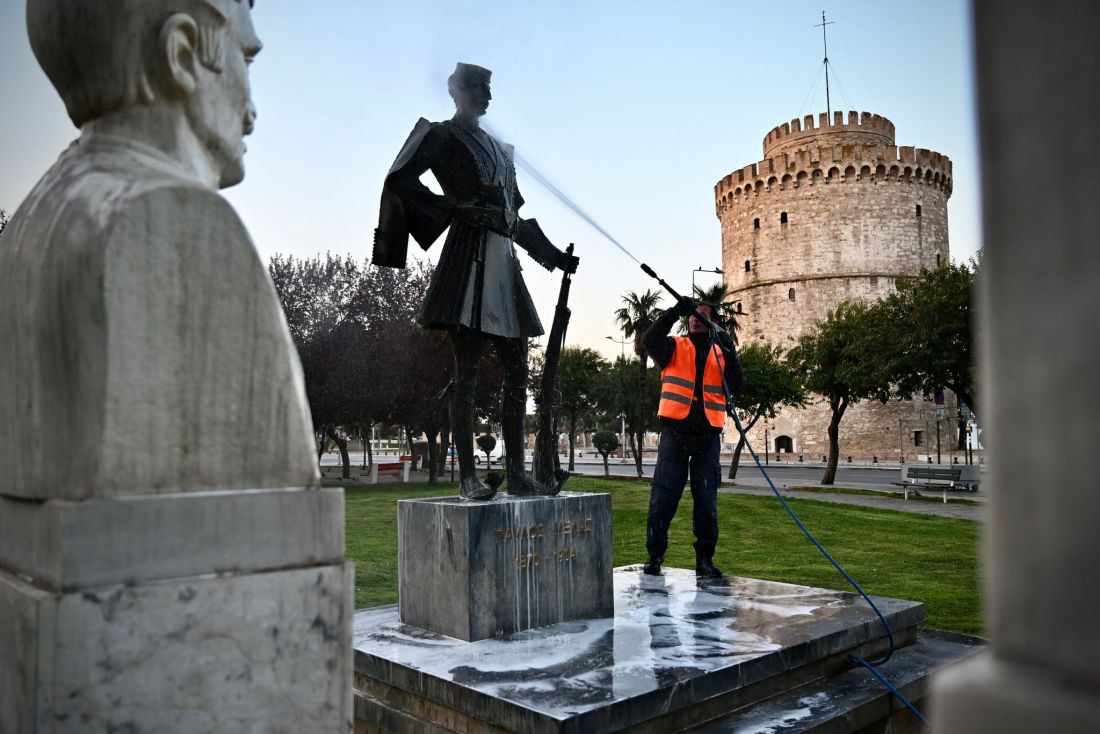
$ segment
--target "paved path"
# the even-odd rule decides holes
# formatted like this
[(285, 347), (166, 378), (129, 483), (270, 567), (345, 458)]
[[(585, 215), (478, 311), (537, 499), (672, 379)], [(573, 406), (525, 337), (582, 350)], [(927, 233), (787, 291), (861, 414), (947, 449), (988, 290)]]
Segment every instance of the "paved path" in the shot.
[[(820, 492), (793, 491), (779, 488), (785, 498), (808, 499), (836, 503), (864, 506), (891, 510), (956, 518), (979, 522), (985, 522), (989, 510), (984, 503), (978, 505), (931, 502), (911, 499), (907, 501), (899, 498), (889, 497), (877, 497), (865, 495), (835, 494)], [(722, 485), (720, 491), (726, 493), (736, 493), (774, 497), (770, 488), (727, 483)], [(976, 499), (971, 495), (967, 495), (965, 499)]]

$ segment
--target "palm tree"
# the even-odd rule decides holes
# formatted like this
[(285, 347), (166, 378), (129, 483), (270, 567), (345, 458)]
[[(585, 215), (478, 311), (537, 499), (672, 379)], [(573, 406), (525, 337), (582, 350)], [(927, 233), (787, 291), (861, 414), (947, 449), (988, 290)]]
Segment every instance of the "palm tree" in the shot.
[[(643, 339), (644, 335), (659, 315), (658, 305), (662, 294), (647, 289), (643, 294), (639, 295), (633, 291), (628, 291), (623, 297), (624, 306), (615, 311), (615, 318), (626, 339), (634, 338), (634, 352), (638, 356), (641, 375), (641, 390), (638, 395), (639, 401), (644, 401), (648, 355)], [(635, 459), (636, 469), (639, 477), (643, 477), (642, 450), (645, 432), (645, 421), (640, 419), (632, 428), (631, 439), (635, 446)]]
[(641, 361), (643, 374), (647, 366), (648, 354), (644, 348), (643, 336), (656, 319), (659, 314), (658, 304), (661, 298), (661, 293), (647, 290), (641, 295), (629, 290), (622, 298), (624, 306), (615, 311), (615, 316), (617, 323), (625, 338), (634, 340), (634, 351)]
[[(697, 303), (711, 305), (718, 308), (712, 319), (719, 325), (728, 330), (735, 344), (739, 343), (737, 333), (742, 328), (737, 319), (737, 315), (744, 315), (744, 312), (737, 311), (734, 303), (728, 300), (730, 296), (729, 289), (725, 283), (718, 283), (708, 288), (702, 288), (694, 285), (694, 299)], [(686, 322), (681, 325), (681, 332), (686, 333)]]

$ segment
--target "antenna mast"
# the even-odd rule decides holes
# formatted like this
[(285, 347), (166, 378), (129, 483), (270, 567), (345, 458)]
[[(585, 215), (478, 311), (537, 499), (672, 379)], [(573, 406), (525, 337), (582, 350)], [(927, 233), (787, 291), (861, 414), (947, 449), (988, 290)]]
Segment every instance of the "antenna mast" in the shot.
[(824, 9), (822, 12), (822, 23), (818, 25), (822, 26), (824, 53), (825, 79), (827, 104), (827, 118), (831, 118), (831, 104), (829, 86), (829, 77), (828, 73), (829, 67), (829, 62), (827, 52), (826, 25), (833, 24), (833, 22), (826, 22)]

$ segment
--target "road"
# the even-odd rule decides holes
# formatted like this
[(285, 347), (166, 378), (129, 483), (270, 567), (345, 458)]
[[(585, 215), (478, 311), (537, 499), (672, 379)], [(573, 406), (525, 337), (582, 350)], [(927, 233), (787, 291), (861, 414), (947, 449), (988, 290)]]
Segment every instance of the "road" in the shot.
[[(835, 486), (879, 485), (885, 488), (890, 488), (891, 483), (901, 479), (898, 465), (875, 466), (860, 464), (848, 465), (843, 463), (838, 465)], [(803, 464), (787, 462), (778, 462), (773, 459), (766, 468), (776, 486), (818, 486), (824, 471), (824, 465), (819, 462)], [(603, 474), (603, 467), (601, 458), (589, 455), (575, 458), (575, 471), (580, 474)], [(637, 474), (633, 460), (622, 464), (620, 459), (610, 459), (608, 463), (609, 472), (613, 476), (633, 477)], [(762, 475), (755, 465), (742, 460), (738, 474), (738, 482), (756, 483), (752, 480), (762, 480)], [(339, 453), (327, 453), (322, 459), (322, 465), (339, 465)], [(654, 461), (647, 457), (643, 465), (644, 476), (652, 477)], [(352, 465), (360, 465), (362, 461), (362, 452), (349, 452)], [(723, 479), (727, 475), (730, 456), (725, 456), (723, 462)], [(562, 466), (568, 466), (567, 457), (561, 456)]]

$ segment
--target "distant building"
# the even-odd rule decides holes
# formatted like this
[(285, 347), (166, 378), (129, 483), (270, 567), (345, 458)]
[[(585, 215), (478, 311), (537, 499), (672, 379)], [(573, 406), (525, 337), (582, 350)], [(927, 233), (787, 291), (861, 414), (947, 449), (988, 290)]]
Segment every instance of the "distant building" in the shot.
[[(896, 146), (894, 124), (877, 114), (836, 112), (831, 122), (823, 112), (815, 125), (813, 114), (772, 129), (763, 140), (764, 159), (728, 174), (715, 186), (716, 212), (721, 224), (724, 280), (742, 312), (742, 343), (766, 341), (788, 348), (843, 300), (875, 301), (893, 291), (898, 277), (918, 274), (922, 267), (933, 268), (949, 259), (947, 205), (952, 189), (952, 166), (948, 157), (926, 149)], [(840, 457), (894, 459), (935, 452), (935, 406), (926, 401), (884, 404), (862, 402), (847, 409), (841, 424)], [(763, 418), (749, 435), (755, 447), (762, 451), (766, 426), (771, 449), (818, 460), (827, 452), (828, 405), (816, 404), (804, 410), (784, 410), (766, 425)], [(943, 436), (944, 452), (953, 444), (950, 435)]]

